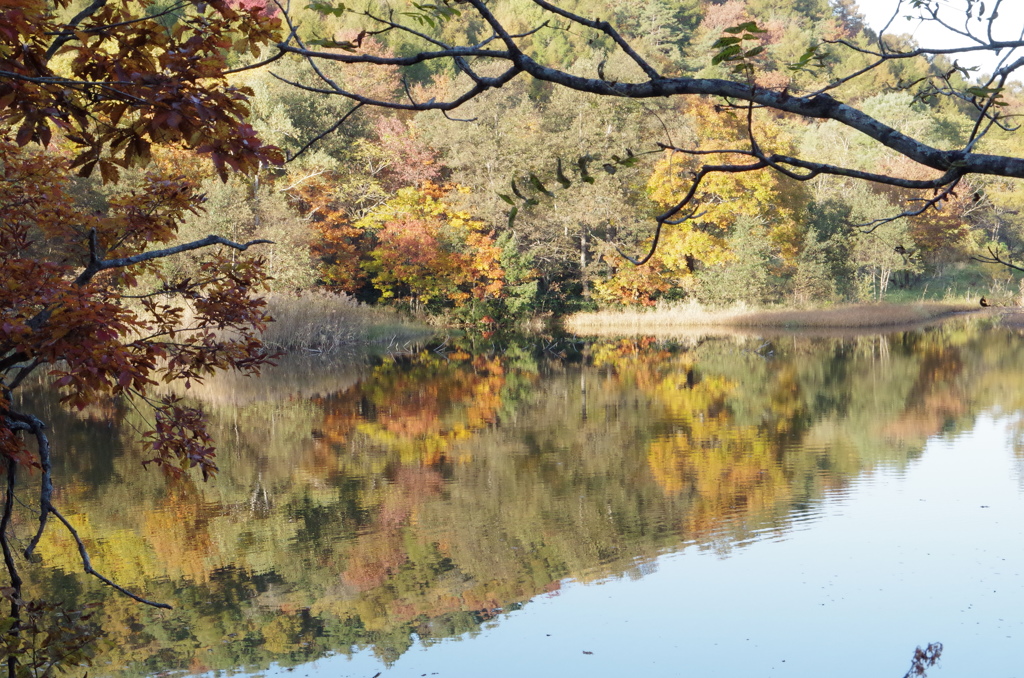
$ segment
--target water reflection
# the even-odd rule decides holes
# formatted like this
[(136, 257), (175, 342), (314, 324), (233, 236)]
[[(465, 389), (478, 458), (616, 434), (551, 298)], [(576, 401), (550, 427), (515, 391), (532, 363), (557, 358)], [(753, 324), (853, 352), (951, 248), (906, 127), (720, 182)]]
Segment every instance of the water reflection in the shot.
[(55, 445), (68, 450), (60, 471), (60, 504), (78, 525), (99, 570), (148, 597), (176, 603), (174, 612), (152, 612), (80, 578), (73, 545), (56, 529), (39, 549), (47, 567), (32, 585), (80, 604), (101, 599), (110, 645), (94, 675), (139, 675), (171, 670), (257, 669), (370, 650), (388, 665), (412, 648), (475, 635), (533, 600), (547, 600), (567, 583), (650, 576), (666, 554), (692, 547), (722, 557), (754, 543), (787, 541), (819, 521), (827, 498), (839, 498), (869, 473), (900, 474), (933, 436), (969, 430), (980, 411), (1020, 411), (1024, 388), (1024, 342), (1013, 332), (967, 324), (885, 337), (697, 340), (676, 344), (654, 341), (452, 343), (430, 350), (337, 367), (292, 360), (257, 383), (223, 380), (196, 387), (193, 395), (205, 402), (220, 449), (216, 481), (173, 483), (141, 469), (134, 410), (122, 404), (79, 417), (51, 409)]

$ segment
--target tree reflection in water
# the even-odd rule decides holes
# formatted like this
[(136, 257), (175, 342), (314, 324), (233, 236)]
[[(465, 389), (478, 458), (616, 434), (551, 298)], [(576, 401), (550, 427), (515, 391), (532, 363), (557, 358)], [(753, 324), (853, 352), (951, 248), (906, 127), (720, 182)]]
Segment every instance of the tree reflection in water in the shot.
[(290, 665), (325, 655), (371, 649), (388, 664), (414, 644), (475, 635), (485, 623), (573, 580), (645, 575), (660, 555), (692, 546), (724, 553), (805, 520), (823, 498), (877, 465), (901, 467), (919, 453), (929, 436), (965, 430), (983, 409), (1020, 410), (1024, 393), (1024, 343), (1015, 332), (967, 324), (910, 333), (848, 339), (774, 338), (772, 355), (759, 351), (763, 338), (664, 342), (651, 339), (558, 344), (508, 341), (453, 346), (337, 367), (289, 364), (256, 385), (216, 380), (192, 389), (208, 410), (219, 448), (217, 480), (173, 482), (141, 470), (133, 409), (122, 404), (84, 416), (47, 412), (68, 454), (57, 474), (62, 484), (60, 500), (88, 543), (98, 568), (149, 597), (176, 603), (171, 613), (147, 610), (80, 579), (73, 547), (55, 530), (39, 548), (45, 565), (31, 585), (79, 605), (100, 601), (109, 644), (97, 675), (151, 673), (172, 668), (196, 671)]

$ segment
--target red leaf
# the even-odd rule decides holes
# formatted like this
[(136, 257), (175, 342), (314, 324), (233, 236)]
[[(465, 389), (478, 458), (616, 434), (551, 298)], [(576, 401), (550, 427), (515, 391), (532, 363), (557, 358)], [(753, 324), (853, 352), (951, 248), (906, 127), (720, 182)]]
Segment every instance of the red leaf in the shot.
[(34, 124), (32, 120), (27, 117), (23, 122), (16, 136), (16, 143), (20, 146), (25, 146), (31, 141), (33, 133)]
[(41, 142), (45, 146), (49, 146), (51, 139), (52, 133), (49, 126), (45, 120), (41, 120), (37, 127), (38, 136)]
[(87, 163), (79, 170), (78, 175), (79, 177), (86, 178), (90, 176), (97, 163), (98, 162), (94, 160)]

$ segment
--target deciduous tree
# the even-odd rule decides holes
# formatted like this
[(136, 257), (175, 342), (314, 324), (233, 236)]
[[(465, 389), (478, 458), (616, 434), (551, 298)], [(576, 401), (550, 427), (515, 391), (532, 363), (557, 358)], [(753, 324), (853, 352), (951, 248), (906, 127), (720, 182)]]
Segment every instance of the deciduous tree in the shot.
[[(263, 144), (247, 121), (249, 91), (229, 82), (229, 62), (280, 40), (280, 21), (259, 9), (233, 8), (222, 0), (182, 2), (166, 9), (148, 0), (96, 0), (86, 5), (63, 0), (0, 1), (0, 263), (0, 451), (6, 499), (0, 523), (0, 543), (9, 580), (2, 594), (11, 607), (3, 626), (2, 645), (10, 678), (35, 670), (23, 650), (27, 633), (39, 633), (42, 613), (80, 619), (65, 611), (23, 599), (18, 559), (31, 557), (50, 517), (62, 522), (77, 543), (84, 571), (140, 600), (93, 569), (82, 539), (53, 503), (50, 447), (45, 423), (18, 404), (17, 391), (32, 376), (46, 377), (68, 405), (82, 408), (106, 396), (132, 397), (149, 410), (148, 460), (174, 476), (196, 467), (206, 477), (215, 472), (212, 443), (199, 412), (173, 397), (153, 398), (151, 388), (159, 382), (191, 383), (225, 368), (255, 373), (269, 358), (259, 338), (267, 320), (262, 300), (250, 294), (266, 281), (262, 258), (243, 253), (263, 241), (235, 242), (216, 234), (170, 245), (185, 216), (202, 211), (204, 198), (193, 178), (147, 164), (163, 148), (207, 157), (221, 178), (283, 161), (279, 151)], [(38, 470), (38, 527), (20, 556), (14, 549), (10, 527), (18, 477)], [(157, 265), (162, 259), (203, 250), (203, 259), (189, 277), (166, 276)], [(84, 652), (80, 633), (69, 629), (68, 635), (49, 635), (50, 656)], [(90, 195), (81, 190), (84, 178), (92, 176), (121, 187)], [(158, 283), (143, 288), (143, 276)]]
[(402, 188), (394, 198), (355, 224), (376, 242), (362, 266), (372, 277), (372, 283), (385, 299), (409, 300), (416, 306), (433, 303), (462, 305), (473, 300), (499, 299), (504, 283), (504, 274), (500, 262), (501, 252), (482, 222), (471, 219), (469, 214), (455, 210), (441, 199), (453, 188), (427, 182), (419, 188)]

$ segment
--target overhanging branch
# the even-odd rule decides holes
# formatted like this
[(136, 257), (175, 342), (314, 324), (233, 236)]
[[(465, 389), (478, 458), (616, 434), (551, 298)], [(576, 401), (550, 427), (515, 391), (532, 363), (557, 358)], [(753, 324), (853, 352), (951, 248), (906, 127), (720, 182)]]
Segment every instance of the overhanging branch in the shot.
[[(146, 605), (163, 609), (173, 609), (170, 605), (149, 600), (128, 590), (96, 571), (91, 562), (91, 558), (81, 537), (70, 521), (60, 513), (52, 503), (53, 490), (49, 440), (45, 432), (45, 424), (34, 416), (8, 410), (4, 415), (11, 430), (22, 430), (31, 433), (36, 440), (41, 472), (38, 527), (23, 555), (28, 559), (32, 558), (35, 550), (46, 528), (48, 516), (52, 515), (63, 524), (76, 542), (84, 571), (124, 595)], [(16, 463), (13, 459), (9, 461), (8, 482), (8, 502), (13, 495), (14, 473), (9, 467)], [(9, 547), (4, 535), (3, 542), (5, 562), (9, 560), (8, 555)], [(7, 569), (11, 571), (12, 555)], [(5, 508), (4, 521), (9, 512)], [(5, 526), (0, 521), (0, 531)]]
[(219, 245), (230, 247), (239, 251), (244, 251), (253, 245), (264, 244), (274, 244), (270, 240), (258, 239), (242, 243), (238, 243), (213, 234), (202, 239), (180, 244), (172, 247), (142, 253), (126, 257), (111, 259), (103, 259), (98, 246), (96, 232), (94, 228), (90, 232), (90, 262), (76, 279), (74, 284), (85, 285), (99, 272), (118, 268), (122, 268), (144, 262), (168, 257), (188, 251)]
[[(943, 150), (903, 133), (856, 108), (846, 104), (826, 93), (833, 85), (804, 95), (762, 87), (752, 86), (748, 83), (714, 78), (662, 77), (606, 22), (588, 19), (563, 9), (546, 0), (533, 0), (539, 8), (573, 24), (608, 35), (639, 67), (646, 79), (635, 82), (617, 82), (580, 76), (539, 63), (521, 49), (515, 35), (510, 34), (490, 10), (485, 0), (464, 0), (505, 46), (503, 50), (485, 48), (475, 45), (437, 47), (445, 43), (428, 36), (429, 48), (406, 56), (385, 57), (368, 54), (316, 51), (288, 45), (278, 45), (282, 49), (313, 60), (324, 59), (346, 63), (404, 67), (442, 59), (453, 59), (466, 63), (471, 59), (505, 62), (509, 69), (497, 79), (473, 78), (474, 72), (465, 70), (476, 83), (461, 96), (448, 102), (410, 103), (378, 100), (338, 87), (322, 91), (344, 96), (363, 104), (413, 111), (435, 110), (450, 111), (490, 89), (497, 88), (520, 73), (574, 90), (619, 98), (643, 99), (693, 95), (711, 96), (740, 101), (807, 119), (832, 120), (862, 133), (884, 146), (924, 166), (952, 175), (980, 174), (1024, 179), (1024, 159), (973, 152), (973, 148)], [(964, 48), (948, 48), (893, 51), (882, 46), (877, 52), (843, 41), (834, 42), (875, 57), (876, 63), (834, 83), (844, 82), (890, 60), (1024, 47), (1024, 39), (999, 41), (991, 40)], [(1005, 74), (1024, 64), (1023, 58), (999, 69)], [(989, 105), (982, 104), (982, 118), (988, 114)], [(846, 172), (846, 176), (858, 178), (854, 172)], [(404, 27), (413, 36), (418, 31)], [(395, 23), (371, 17), (383, 23)]]

